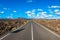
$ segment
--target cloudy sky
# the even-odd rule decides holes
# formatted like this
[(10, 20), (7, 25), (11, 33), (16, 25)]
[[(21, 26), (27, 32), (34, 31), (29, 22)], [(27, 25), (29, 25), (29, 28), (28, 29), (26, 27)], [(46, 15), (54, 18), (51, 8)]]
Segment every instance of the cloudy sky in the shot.
[(41, 18), (54, 19), (60, 19), (60, 0), (0, 0), (0, 18)]

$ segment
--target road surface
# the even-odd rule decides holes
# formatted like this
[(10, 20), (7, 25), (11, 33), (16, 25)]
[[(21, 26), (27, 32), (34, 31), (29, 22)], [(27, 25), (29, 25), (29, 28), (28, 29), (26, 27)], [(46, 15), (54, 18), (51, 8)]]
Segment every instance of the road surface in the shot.
[(12, 33), (1, 40), (60, 40), (60, 38), (54, 35), (48, 31), (41, 27), (39, 27), (41, 26), (37, 24), (31, 21), (32, 22), (30, 22), (24, 26), (23, 26), (25, 29), (15, 33)]

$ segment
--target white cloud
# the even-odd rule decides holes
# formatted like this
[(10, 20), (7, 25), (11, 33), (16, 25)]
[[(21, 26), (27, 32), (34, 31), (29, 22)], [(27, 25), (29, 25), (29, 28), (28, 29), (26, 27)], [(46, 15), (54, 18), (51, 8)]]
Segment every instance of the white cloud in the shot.
[(31, 16), (31, 14), (26, 14), (29, 16)]
[(37, 18), (44, 18), (48, 17), (46, 13), (48, 12), (39, 12), (36, 17)]
[(30, 14), (34, 15), (36, 13), (33, 12)]
[(6, 18), (11, 18), (9, 16)]
[(41, 14), (41, 12), (38, 12), (35, 18), (40, 18)]
[(55, 11), (54, 9), (55, 14), (56, 14), (60, 15), (60, 10), (56, 9)]
[(11, 16), (7, 16), (7, 18), (14, 18)]
[(47, 8), (60, 8), (60, 6), (50, 6)]
[(24, 12), (29, 16), (31, 16), (32, 15), (31, 11), (26, 11), (28, 12)]
[(35, 10), (34, 8), (31, 12), (33, 13), (37, 11)]
[[(52, 15), (47, 15), (47, 12), (44, 11), (41, 11), (41, 12), (40, 11), (37, 11), (38, 13), (36, 14), (36, 10), (34, 9), (30, 11), (25, 12), (30, 18), (48, 18), (49, 16), (52, 16)], [(36, 15), (35, 14), (36, 14)]]
[(13, 14), (9, 14), (11, 15), (7, 16), (7, 18), (13, 18)]
[(42, 12), (42, 14), (40, 14), (44, 17), (47, 17), (47, 13), (46, 15), (47, 12)]
[(14, 10), (12, 11), (15, 13), (18, 11)]
[(44, 11), (41, 9), (36, 9), (39, 11)]
[(50, 14), (49, 17), (50, 17), (54, 16)]
[(60, 12), (55, 13), (59, 15), (60, 15)]
[(28, 14), (32, 12), (30, 11), (26, 11), (28, 12), (24, 12)]
[(29, 16), (31, 16), (31, 11), (26, 11), (28, 12), (24, 12)]
[(5, 11), (1, 11), (0, 13), (3, 14), (4, 12)]
[(56, 10), (53, 11), (55, 12), (59, 12), (60, 10), (56, 9)]
[(42, 14), (46, 14), (48, 12), (42, 12)]
[(29, 11), (25, 12), (27, 15), (28, 16), (31, 18), (35, 17), (35, 9), (31, 10), (33, 11)]
[[(46, 13), (48, 12), (43, 12), (43, 10), (41, 9), (37, 9), (42, 12), (38, 12), (37, 15), (35, 15), (36, 11), (36, 9), (33, 9), (33, 10), (25, 12), (28, 16), (36, 18), (36, 17), (40, 18), (39, 17), (47, 17)], [(42, 16), (40, 16), (40, 15), (41, 15)]]
[(9, 10), (9, 8), (2, 8), (5, 10)]

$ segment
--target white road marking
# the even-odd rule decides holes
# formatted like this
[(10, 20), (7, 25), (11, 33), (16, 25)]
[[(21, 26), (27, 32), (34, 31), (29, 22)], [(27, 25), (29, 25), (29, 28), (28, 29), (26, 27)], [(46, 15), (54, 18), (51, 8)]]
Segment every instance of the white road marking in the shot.
[(38, 24), (38, 25), (51, 33), (56, 36), (60, 38), (60, 35), (59, 35), (53, 31), (49, 29), (38, 23), (34, 22), (34, 23)]
[[(8, 34), (4, 36), (1, 38), (0, 39), (1, 40), (5, 38), (6, 37), (12, 33), (8, 33)], [(27, 23), (23, 25), (22, 25), (18, 28), (15, 30), (13, 31), (15, 31), (21, 28), (27, 24)]]
[(0, 39), (1, 40), (5, 38), (6, 37), (12, 33), (8, 33), (8, 34), (4, 36), (1, 38)]
[(32, 40), (33, 40), (33, 26), (31, 22), (31, 34)]

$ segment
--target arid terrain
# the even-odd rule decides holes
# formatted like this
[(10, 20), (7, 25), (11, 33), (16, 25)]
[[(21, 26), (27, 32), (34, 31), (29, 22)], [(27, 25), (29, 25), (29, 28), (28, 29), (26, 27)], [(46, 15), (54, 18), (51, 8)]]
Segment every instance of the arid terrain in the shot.
[(60, 19), (49, 19), (51, 20), (47, 19), (46, 20), (44, 19), (39, 19), (34, 21), (36, 21), (36, 22), (46, 27), (60, 35)]
[(0, 35), (2, 35), (12, 30), (14, 30), (21, 26), (22, 25), (23, 25), (29, 20), (25, 19), (0, 19)]

